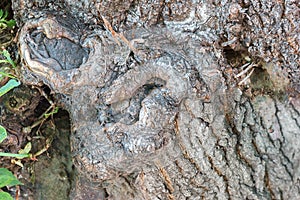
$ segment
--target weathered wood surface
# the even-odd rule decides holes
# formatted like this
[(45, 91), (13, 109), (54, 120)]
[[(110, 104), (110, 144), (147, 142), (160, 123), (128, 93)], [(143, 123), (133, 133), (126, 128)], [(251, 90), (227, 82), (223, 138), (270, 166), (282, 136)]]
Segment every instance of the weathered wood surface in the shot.
[[(155, 3), (151, 1), (131, 1), (124, 3), (117, 1), (96, 3), (92, 1), (65, 1), (58, 3), (19, 0), (14, 2), (14, 10), (20, 25), (24, 27), (20, 34), (21, 55), (24, 60), (24, 82), (44, 81), (55, 92), (65, 97), (61, 100), (70, 114), (73, 126), (71, 140), (75, 166), (79, 173), (76, 185), (71, 195), (71, 199), (103, 198), (114, 199), (297, 199), (300, 194), (300, 138), (300, 100), (297, 96), (298, 87), (299, 49), (299, 30), (293, 9), (300, 9), (296, 2), (249, 1), (234, 4), (223, 1), (211, 3), (185, 1), (184, 3), (177, 1)], [(42, 33), (44, 37), (64, 42), (59, 38), (63, 37), (89, 50), (88, 58), (77, 68), (64, 69), (55, 67), (52, 61), (54, 54), (48, 55), (42, 54), (37, 43), (44, 41), (25, 39), (37, 37), (29, 33), (36, 30)], [(240, 77), (235, 76), (244, 70), (240, 68), (246, 61), (250, 56), (255, 67), (245, 86), (237, 87), (238, 83), (249, 74), (251, 70)], [(83, 27), (69, 26), (67, 21), (74, 21)], [(286, 93), (287, 88), (294, 88), (294, 92), (290, 94)], [(79, 40), (72, 40), (73, 35), (64, 33), (74, 33)], [(62, 51), (59, 46), (48, 51)], [(102, 17), (112, 25), (111, 29)], [(57, 20), (57, 16), (63, 16), (61, 20)], [(271, 12), (263, 12), (264, 8)], [(285, 44), (282, 48), (278, 44)]]

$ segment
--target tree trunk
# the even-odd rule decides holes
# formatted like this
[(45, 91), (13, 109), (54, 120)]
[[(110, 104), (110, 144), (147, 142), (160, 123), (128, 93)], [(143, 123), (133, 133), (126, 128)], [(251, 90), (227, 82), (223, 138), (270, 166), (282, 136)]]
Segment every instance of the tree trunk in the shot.
[[(136, 46), (129, 48), (133, 54), (146, 53), (140, 55), (141, 61), (133, 61), (134, 68), (127, 68), (102, 86), (112, 93), (97, 91), (97, 87), (76, 85), (72, 94), (73, 104), (67, 107), (71, 115), (74, 128), (72, 137), (74, 157), (83, 152), (81, 144), (92, 145), (98, 140), (105, 141), (96, 137), (110, 137), (112, 147), (97, 145), (94, 149), (99, 150), (100, 158), (91, 165), (93, 158), (87, 161), (75, 159), (79, 173), (70, 198), (75, 199), (239, 199), (297, 199), (300, 195), (300, 131), (299, 66), (299, 20), (295, 19), (299, 10), (299, 4), (291, 1), (281, 3), (276, 1), (240, 1), (236, 4), (225, 1), (206, 2), (178, 1), (129, 1), (125, 3), (118, 1), (95, 3), (89, 0), (89, 5), (84, 5), (83, 1), (69, 1), (40, 3), (18, 0), (13, 3), (13, 9), (20, 25), (28, 21), (30, 12), (41, 15), (59, 8), (62, 15), (67, 9), (74, 16), (81, 16), (83, 21), (91, 26), (103, 24), (112, 35), (124, 32), (124, 37), (131, 41), (131, 35), (143, 36), (145, 47)], [(124, 131), (133, 131), (131, 140), (125, 140), (125, 136), (109, 135), (111, 127), (106, 131), (95, 131), (100, 134), (95, 136), (93, 130), (109, 122), (100, 119), (99, 112), (94, 119), (88, 117), (94, 117), (93, 112), (106, 110), (98, 107), (100, 101), (93, 100), (95, 96), (116, 109), (122, 109), (125, 100), (130, 97), (130, 103), (139, 95), (140, 99), (139, 115), (132, 124), (123, 119), (123, 115), (112, 114), (113, 124), (118, 119), (118, 127)], [(105, 55), (118, 53), (101, 51), (97, 58)], [(88, 131), (84, 137), (89, 141), (83, 142), (81, 132)], [(146, 27), (148, 36), (138, 28)], [(107, 175), (100, 176), (101, 166)], [(82, 106), (96, 103), (92, 108)], [(113, 74), (113, 69), (109, 68), (107, 73)], [(144, 128), (140, 128), (137, 124), (144, 123)], [(123, 157), (118, 157), (121, 148)], [(144, 118), (147, 122), (141, 122)]]

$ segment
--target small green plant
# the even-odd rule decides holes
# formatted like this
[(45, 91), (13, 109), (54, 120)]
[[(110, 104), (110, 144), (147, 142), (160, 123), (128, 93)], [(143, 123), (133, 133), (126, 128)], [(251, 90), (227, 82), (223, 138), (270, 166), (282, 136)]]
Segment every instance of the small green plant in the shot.
[(11, 186), (22, 185), (22, 184), (12, 173), (12, 172), (5, 168), (0, 168), (0, 200), (13, 200), (13, 199), (10, 194), (1, 190), (1, 188), (8, 186), (11, 187)]
[[(27, 143), (24, 149), (19, 150), (19, 152), (17, 153), (12, 153), (0, 152), (0, 156), (3, 157), (12, 157), (18, 159), (31, 158), (33, 157), (32, 154), (29, 153), (31, 149), (32, 146), (30, 142), (28, 143)], [(1, 127), (3, 128), (2, 125)]]
[[(10, 157), (18, 159), (16, 160), (12, 160), (13, 162), (14, 163), (22, 167), (23, 167), (21, 160), (21, 159), (28, 158), (33, 158), (33, 155), (30, 153), (32, 146), (30, 142), (28, 142), (24, 148), (24, 149), (19, 150), (18, 153), (14, 153), (0, 152), (0, 157)], [(0, 124), (0, 143), (7, 138), (7, 133), (6, 129), (2, 126)], [(1, 200), (1, 197), (0, 199)]]
[(52, 111), (48, 113), (45, 113), (44, 116), (45, 118), (49, 118), (48, 117), (53, 115), (57, 113), (58, 113), (59, 107), (54, 107)]
[(1, 87), (0, 88), (0, 97), (2, 96), (14, 88), (19, 86), (21, 84), (20, 81), (17, 80), (15, 76), (7, 72), (8, 71), (15, 70), (16, 66), (15, 62), (11, 59), (10, 53), (6, 50), (5, 49), (0, 53), (6, 58), (1, 60), (0, 61), (0, 65), (1, 63), (5, 63), (9, 64), (9, 67), (1, 67), (0, 70), (0, 82), (3, 78), (7, 77), (11, 78), (6, 84)]
[[(30, 153), (32, 146), (31, 142), (29, 142), (25, 145), (24, 149), (19, 150), (18, 153), (14, 153), (0, 152), (0, 157), (10, 157), (18, 159), (19, 160), (14, 160), (13, 163), (14, 163), (22, 167), (23, 167), (21, 160), (25, 158), (29, 158), (33, 160), (35, 160), (37, 156), (41, 155), (44, 152), (49, 148), (52, 141), (52, 139), (50, 139), (46, 141), (46, 146), (42, 149), (34, 154)], [(32, 125), (28, 127), (25, 127), (24, 132), (31, 132), (32, 128), (33, 128), (41, 124), (49, 117), (57, 113), (59, 109), (58, 107), (50, 106), (51, 112), (47, 111), (43, 114), (41, 119), (37, 121)], [(6, 129), (2, 126), (0, 124), (0, 143), (7, 138), (7, 133)], [(1, 87), (0, 90), (1, 92)]]
[(6, 129), (2, 126), (0, 124), (0, 143), (4, 140), (6, 139), (7, 135)]
[(8, 66), (4, 65), (5, 66), (1, 66), (0, 71), (0, 82), (3, 78), (7, 77), (11, 78), (15, 78), (17, 77), (9, 73), (9, 71), (14, 71), (16, 69), (16, 65), (14, 61), (12, 60), (9, 52), (5, 49), (3, 49), (0, 53), (5, 59), (0, 59), (0, 64), (2, 63), (6, 64), (10, 64)]
[(8, 20), (6, 19), (8, 15), (8, 12), (6, 11), (4, 11), (0, 9), (0, 28), (2, 29), (6, 29), (7, 27), (11, 28), (16, 25), (16, 24), (15, 20), (11, 19), (12, 20)]
[(7, 59), (3, 60), (0, 60), (0, 63), (8, 63), (14, 68), (16, 68), (16, 64), (15, 63), (11, 58), (10, 54), (5, 48), (2, 52), (2, 55)]
[[(20, 85), (20, 82), (16, 80), (16, 77), (8, 72), (14, 70), (15, 70), (16, 66), (15, 62), (12, 59), (10, 54), (7, 50), (3, 48), (1, 52), (0, 50), (0, 54), (6, 59), (0, 59), (0, 64), (8, 64), (8, 66), (5, 65), (0, 67), (0, 82), (3, 78), (7, 77), (11, 78), (5, 85), (0, 88), (0, 97), (12, 89)], [(9, 28), (13, 27), (16, 23), (15, 20), (7, 20), (8, 12), (0, 9), (0, 32), (1, 32), (7, 28), (9, 27)]]
[[(11, 58), (10, 54), (7, 50), (2, 47), (2, 50), (0, 50), (0, 54), (2, 55), (2, 60), (0, 57), (0, 62), (1, 66), (0, 71), (0, 81), (7, 77), (11, 79), (6, 82), (1, 88), (0, 86), (0, 97), (2, 96), (14, 88), (19, 86), (21, 83), (16, 78), (15, 76), (10, 73), (15, 70), (16, 66), (15, 62)], [(12, 174), (12, 172), (5, 168), (0, 168), (0, 196), (0, 200), (13, 200), (13, 197), (8, 193), (1, 190), (1, 188), (5, 187), (9, 187), (23, 184)], [(7, 20), (8, 15), (7, 11), (0, 10), (0, 33), (3, 33), (4, 30), (8, 28), (13, 28), (16, 24), (15, 20)], [(0, 152), (0, 156), (7, 156), (14, 157), (18, 159), (26, 158), (27, 157), (31, 157), (31, 154), (28, 153), (31, 149), (31, 143), (28, 143), (25, 148), (19, 151), (18, 154), (14, 154), (10, 153)], [(4, 141), (7, 137), (7, 132), (4, 127), (0, 125), (0, 143)]]

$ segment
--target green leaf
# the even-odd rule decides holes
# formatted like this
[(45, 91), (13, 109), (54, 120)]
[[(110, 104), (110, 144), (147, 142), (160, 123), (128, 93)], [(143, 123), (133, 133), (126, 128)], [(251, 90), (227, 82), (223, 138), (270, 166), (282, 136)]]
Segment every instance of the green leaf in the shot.
[(13, 67), (14, 69), (16, 66), (16, 65), (12, 59), (11, 60), (10, 54), (7, 50), (3, 50), (2, 54), (4, 55), (6, 59)]
[(7, 26), (11, 28), (16, 25), (16, 21), (12, 19), (8, 21), (7, 22)]
[(5, 168), (0, 168), (0, 188), (4, 187), (5, 186), (9, 186), (22, 185), (22, 184), (12, 173), (12, 172)]
[(5, 140), (7, 138), (7, 134), (6, 129), (2, 126), (0, 124), (0, 143), (4, 141), (2, 140)]
[(3, 19), (6, 19), (7, 15), (8, 17), (8, 12), (6, 10), (4, 13)]
[(13, 200), (13, 199), (9, 193), (5, 192), (0, 192), (0, 200)]
[(30, 151), (32, 147), (32, 146), (31, 142), (28, 142), (24, 148), (24, 149), (19, 150), (18, 153), (21, 154), (28, 154)]
[(0, 156), (5, 157), (13, 157), (18, 159), (29, 158), (31, 157), (31, 154), (18, 154), (12, 153), (0, 152)]
[(0, 19), (2, 19), (3, 14), (4, 14), (2, 9), (1, 11), (0, 9)]
[(21, 84), (20, 81), (19, 81), (15, 79), (10, 79), (5, 85), (0, 88), (0, 97), (2, 96), (14, 88), (20, 85)]

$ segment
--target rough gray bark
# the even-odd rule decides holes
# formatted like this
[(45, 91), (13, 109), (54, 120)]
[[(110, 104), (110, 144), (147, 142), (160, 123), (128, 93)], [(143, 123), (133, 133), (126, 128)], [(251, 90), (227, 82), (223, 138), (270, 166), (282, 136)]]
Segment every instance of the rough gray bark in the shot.
[[(216, 28), (231, 9), (215, 15), (211, 18), (209, 16), (218, 10), (213, 3), (195, 2), (178, 2), (155, 4), (144, 1), (127, 3), (115, 2), (104, 7), (104, 2), (97, 4), (91, 2), (83, 7), (72, 7), (71, 14), (82, 17), (87, 21), (101, 20), (98, 11), (124, 35), (114, 33), (109, 27), (91, 25), (82, 29), (71, 27), (66, 23), (57, 19), (60, 14), (52, 14), (56, 6), (67, 6), (78, 5), (72, 2), (52, 3), (46, 12), (29, 6), (18, 11), (16, 5), (27, 5), (18, 1), (15, 5), (16, 15), (25, 14), (19, 22), (25, 22), (19, 36), (21, 53), (24, 60), (23, 72), (24, 80), (29, 83), (41, 81), (50, 86), (54, 92), (61, 95), (63, 104), (70, 113), (73, 126), (71, 139), (74, 162), (79, 174), (71, 199), (212, 199), (296, 199), (300, 194), (299, 146), (300, 120), (300, 98), (290, 96), (287, 101), (282, 90), (287, 86), (283, 80), (281, 86), (275, 81), (287, 78), (284, 71), (279, 68), (277, 63), (270, 62), (255, 70), (247, 85), (248, 90), (237, 87), (232, 80), (239, 69), (235, 68), (230, 76), (228, 64), (229, 59), (215, 42), (221, 40), (217, 34), (227, 29), (223, 27)], [(43, 32), (43, 37), (61, 42), (60, 37), (66, 38), (73, 43), (89, 49), (89, 57), (79, 67), (66, 70), (58, 65), (53, 54), (45, 55), (31, 33), (35, 31)], [(24, 11), (28, 9), (40, 18), (29, 20)], [(281, 75), (270, 73), (275, 68)], [(114, 7), (122, 8), (125, 12), (116, 11)], [(255, 6), (256, 1), (248, 4)], [(224, 42), (225, 46), (233, 44)], [(233, 39), (225, 35), (229, 41)], [(58, 46), (56, 51), (62, 50)]]

